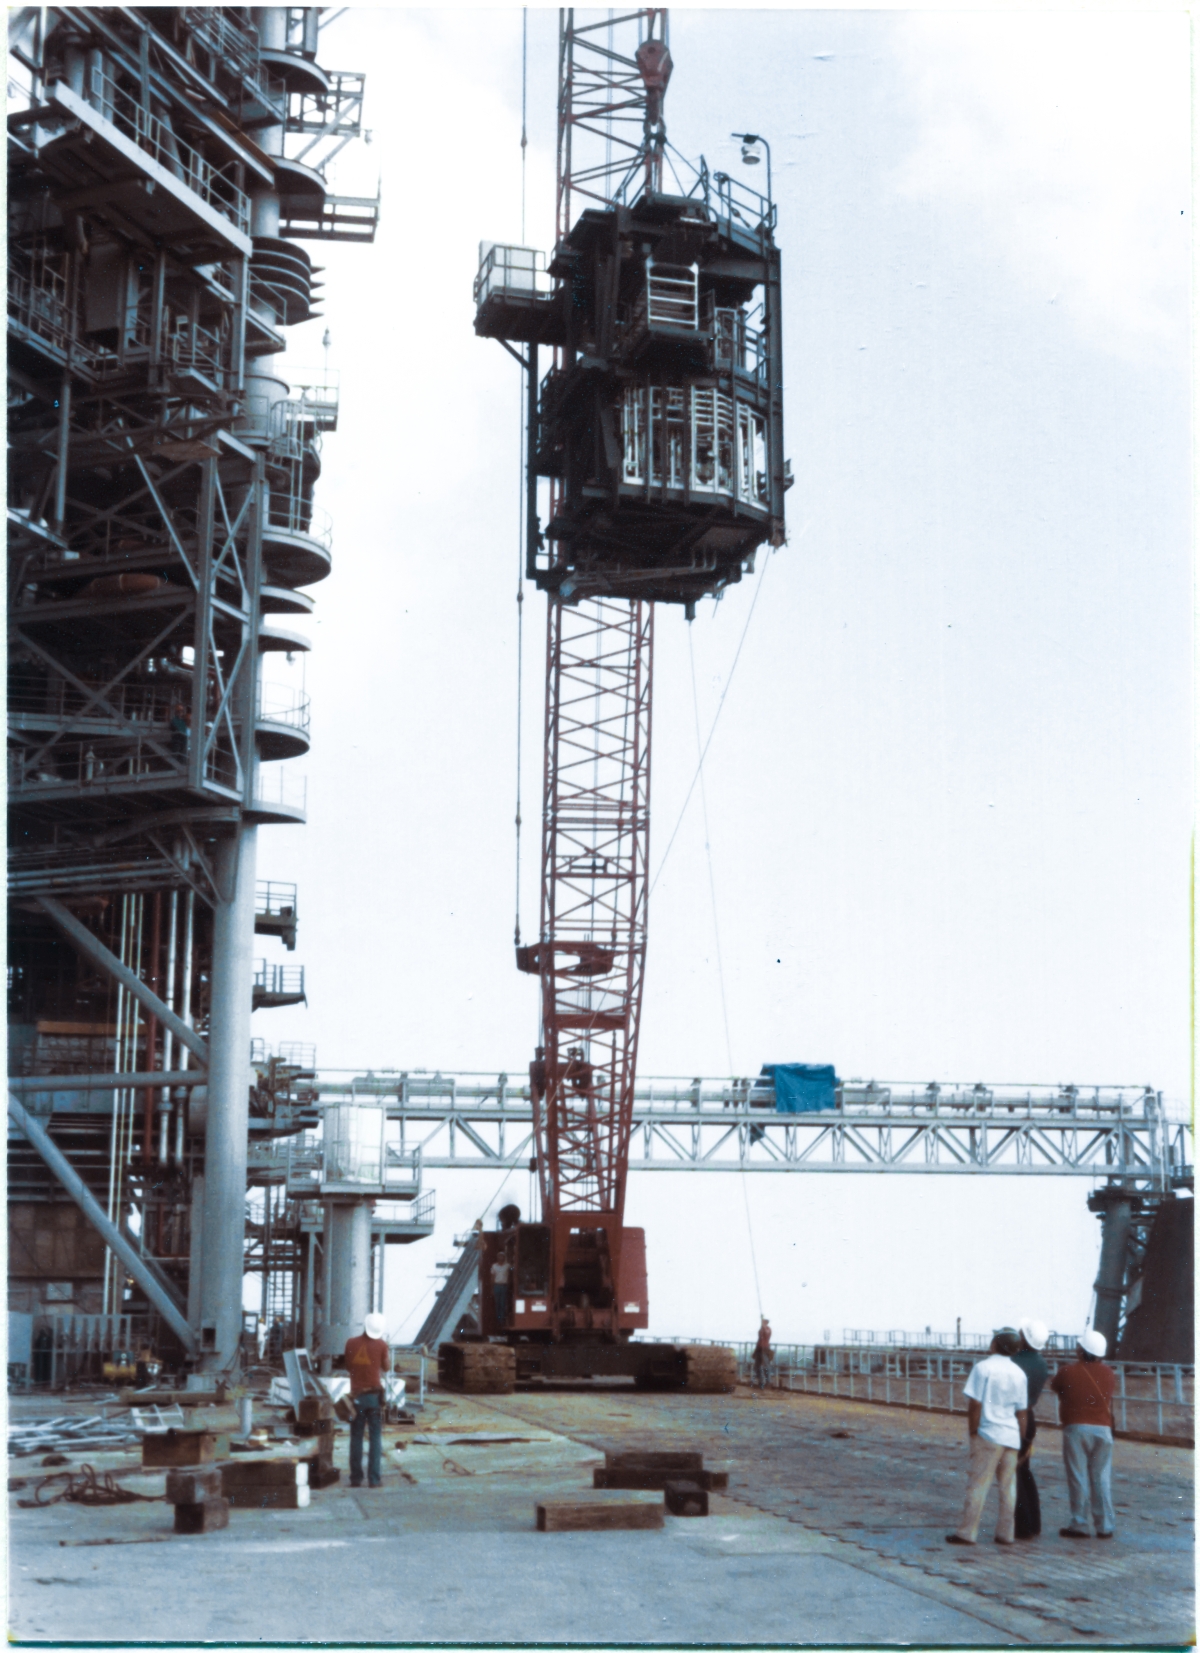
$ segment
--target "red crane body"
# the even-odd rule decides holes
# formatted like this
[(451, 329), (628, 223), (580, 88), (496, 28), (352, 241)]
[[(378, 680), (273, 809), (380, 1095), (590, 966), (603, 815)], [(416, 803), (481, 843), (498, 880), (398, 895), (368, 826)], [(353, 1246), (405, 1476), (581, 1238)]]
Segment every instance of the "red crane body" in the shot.
[[(530, 1069), (542, 1221), (522, 1223), (514, 1206), (501, 1213), (501, 1231), (480, 1236), (481, 1337), (511, 1346), (517, 1375), (632, 1375), (640, 1381), (704, 1386), (700, 1357), (673, 1346), (629, 1342), (648, 1322), (644, 1235), (623, 1224), (646, 944), (653, 639), (656, 603), (694, 606), (750, 572), (758, 545), (784, 541), (778, 256), (772, 203), (701, 164), (690, 187), (663, 181), (668, 149), (662, 107), (671, 70), (666, 11), (654, 7), (577, 26), (573, 10), (560, 13), (557, 242), (545, 275), (529, 248), (489, 247), (476, 282), (476, 333), (523, 344), (528, 393), (526, 473), (527, 573), (549, 597), (540, 925), (538, 942), (517, 949), (517, 966), (541, 979), (541, 1041)], [(549, 517), (539, 520), (538, 478), (549, 478)], [(539, 384), (538, 352), (552, 345), (554, 362)], [(496, 1262), (508, 1290), (489, 1290)]]

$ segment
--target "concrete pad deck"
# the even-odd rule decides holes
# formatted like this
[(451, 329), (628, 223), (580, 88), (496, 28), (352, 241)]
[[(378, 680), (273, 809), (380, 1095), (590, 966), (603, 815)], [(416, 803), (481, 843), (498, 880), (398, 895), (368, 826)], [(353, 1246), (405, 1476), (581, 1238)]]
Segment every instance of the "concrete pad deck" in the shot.
[[(962, 1493), (961, 1421), (791, 1397), (648, 1395), (600, 1390), (489, 1397), (433, 1397), (417, 1429), (387, 1429), (384, 1485), (379, 1491), (338, 1486), (314, 1493), (305, 1511), (234, 1510), (227, 1530), (199, 1537), (174, 1536), (169, 1505), (155, 1502), (90, 1509), (71, 1504), (21, 1508), (44, 1472), (25, 1459), (9, 1466), (28, 1486), (10, 1495), (10, 1636), (18, 1642), (106, 1641), (414, 1643), (902, 1643), (951, 1646), (1137, 1641), (1180, 1646), (1191, 1631), (1191, 1452), (1119, 1445), (1116, 1465), (1124, 1530), (1114, 1545), (1073, 1546), (1058, 1538), (1057, 1491), (1049, 1451), (1038, 1466), (1048, 1538), (1010, 1553), (988, 1545), (960, 1553), (944, 1545)], [(730, 1470), (730, 1495), (712, 1494), (709, 1518), (667, 1518), (662, 1532), (536, 1533), (534, 1503), (587, 1487), (604, 1448), (699, 1446), (708, 1466)], [(121, 1484), (148, 1494), (162, 1491), (163, 1474), (141, 1473), (131, 1453), (122, 1462)], [(1132, 1477), (1132, 1452), (1170, 1455)], [(334, 1455), (345, 1476), (348, 1440), (342, 1432)]]

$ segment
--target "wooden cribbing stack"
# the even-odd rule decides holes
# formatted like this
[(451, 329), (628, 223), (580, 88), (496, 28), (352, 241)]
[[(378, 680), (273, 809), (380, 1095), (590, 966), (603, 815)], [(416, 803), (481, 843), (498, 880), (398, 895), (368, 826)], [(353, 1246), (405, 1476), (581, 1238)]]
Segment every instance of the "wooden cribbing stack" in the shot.
[(315, 1440), (315, 1450), (303, 1460), (308, 1465), (308, 1486), (314, 1489), (325, 1488), (340, 1481), (340, 1472), (333, 1464), (333, 1450), (336, 1425), (334, 1403), (325, 1395), (309, 1395), (301, 1398), (296, 1409), (296, 1432), (298, 1436)]
[(225, 1528), (229, 1518), (229, 1503), (222, 1494), (222, 1474), (220, 1466), (214, 1464), (195, 1468), (175, 1468), (168, 1471), (165, 1499), (174, 1506), (174, 1529), (177, 1533), (200, 1534)]
[(632, 1492), (624, 1495), (585, 1493), (572, 1497), (545, 1499), (536, 1505), (536, 1522), (538, 1531), (619, 1530), (656, 1529), (664, 1526), (664, 1505), (660, 1498), (644, 1492)]
[(680, 1516), (706, 1516), (709, 1512), (709, 1491), (727, 1488), (728, 1473), (704, 1469), (701, 1452), (635, 1450), (605, 1453), (605, 1466), (593, 1469), (593, 1491), (570, 1498), (547, 1499), (537, 1505), (538, 1531), (662, 1528), (665, 1512)]
[(728, 1473), (704, 1469), (702, 1454), (689, 1452), (627, 1450), (620, 1452), (605, 1452), (605, 1467), (597, 1467), (592, 1474), (595, 1488), (616, 1489), (666, 1490), (669, 1483), (689, 1483), (706, 1493), (710, 1490), (724, 1490), (728, 1485)]
[(231, 1507), (295, 1510), (308, 1507), (310, 1500), (307, 1462), (293, 1458), (245, 1457), (221, 1465), (222, 1490)]
[(144, 1467), (166, 1468), (187, 1467), (210, 1463), (216, 1458), (218, 1437), (215, 1431), (170, 1428), (164, 1431), (149, 1431), (142, 1437), (142, 1462)]

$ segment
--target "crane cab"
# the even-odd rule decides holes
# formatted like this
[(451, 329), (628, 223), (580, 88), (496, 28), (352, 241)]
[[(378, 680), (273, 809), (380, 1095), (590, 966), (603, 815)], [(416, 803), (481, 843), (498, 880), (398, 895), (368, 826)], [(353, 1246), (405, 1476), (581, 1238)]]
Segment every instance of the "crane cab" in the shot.
[[(605, 1213), (579, 1212), (560, 1216), (551, 1222), (518, 1222), (480, 1237), (480, 1328), (483, 1336), (540, 1341), (579, 1338), (619, 1343), (649, 1325), (644, 1230), (621, 1225)], [(491, 1288), (492, 1266), (501, 1257), (510, 1264), (507, 1317), (500, 1322)]]

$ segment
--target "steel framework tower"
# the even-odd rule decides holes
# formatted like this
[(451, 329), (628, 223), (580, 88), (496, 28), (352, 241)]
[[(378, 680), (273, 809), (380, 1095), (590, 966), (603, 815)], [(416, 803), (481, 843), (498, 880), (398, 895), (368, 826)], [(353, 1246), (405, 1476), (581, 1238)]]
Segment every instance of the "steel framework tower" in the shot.
[[(130, 1297), (126, 1271), (86, 1240), (54, 1266), (77, 1308), (112, 1318), (134, 1304), (164, 1315), (184, 1353), (217, 1370), (237, 1360), (241, 1336), (248, 1135), (295, 1131), (311, 1121), (266, 1063), (251, 1066), (250, 1009), (304, 997), (301, 971), (253, 963), (256, 932), (295, 941), (295, 894), (256, 882), (258, 827), (304, 820), (304, 790), (275, 765), (308, 750), (308, 704), (302, 690), (264, 686), (262, 659), (308, 647), (274, 618), (312, 611), (308, 588), (331, 571), (330, 533), (313, 501), (323, 432), (336, 428), (337, 388), (321, 377), (290, 385), (277, 368), (287, 329), (317, 314), (319, 278), (303, 240), (372, 241), (379, 203), (334, 195), (326, 164), (362, 130), (363, 76), (326, 71), (318, 62), (319, 8), (16, 8), (10, 23), (9, 551), (10, 1072), (47, 1083), (9, 1108), (19, 1122), (45, 1117), (25, 1138), (60, 1144), (116, 1231), (137, 1234), (136, 1294)], [(18, 1138), (10, 1194), (34, 1256), (37, 1234), (61, 1225), (63, 1190)], [(32, 1312), (45, 1305), (37, 1266), (25, 1291)]]
[[(549, 595), (541, 907), (538, 942), (518, 949), (518, 966), (540, 977), (542, 1038), (530, 1072), (543, 1217), (515, 1235), (515, 1307), (499, 1323), (484, 1309), (483, 1330), (544, 1347), (537, 1357), (518, 1347), (517, 1359), (550, 1370), (545, 1345), (571, 1342), (616, 1344), (647, 1323), (643, 1238), (623, 1222), (646, 940), (654, 607), (659, 601), (693, 607), (752, 570), (757, 546), (784, 538), (779, 270), (772, 201), (676, 156), (667, 142), (663, 103), (672, 68), (665, 10), (651, 8), (603, 18), (560, 12), (555, 251), (547, 267), (531, 249), (485, 245), (475, 289), (477, 334), (523, 344), (528, 389), (526, 573)], [(510, 1244), (485, 1235), (483, 1268)], [(539, 384), (539, 345), (553, 346), (553, 363)], [(539, 478), (549, 478), (547, 519), (539, 519)]]

